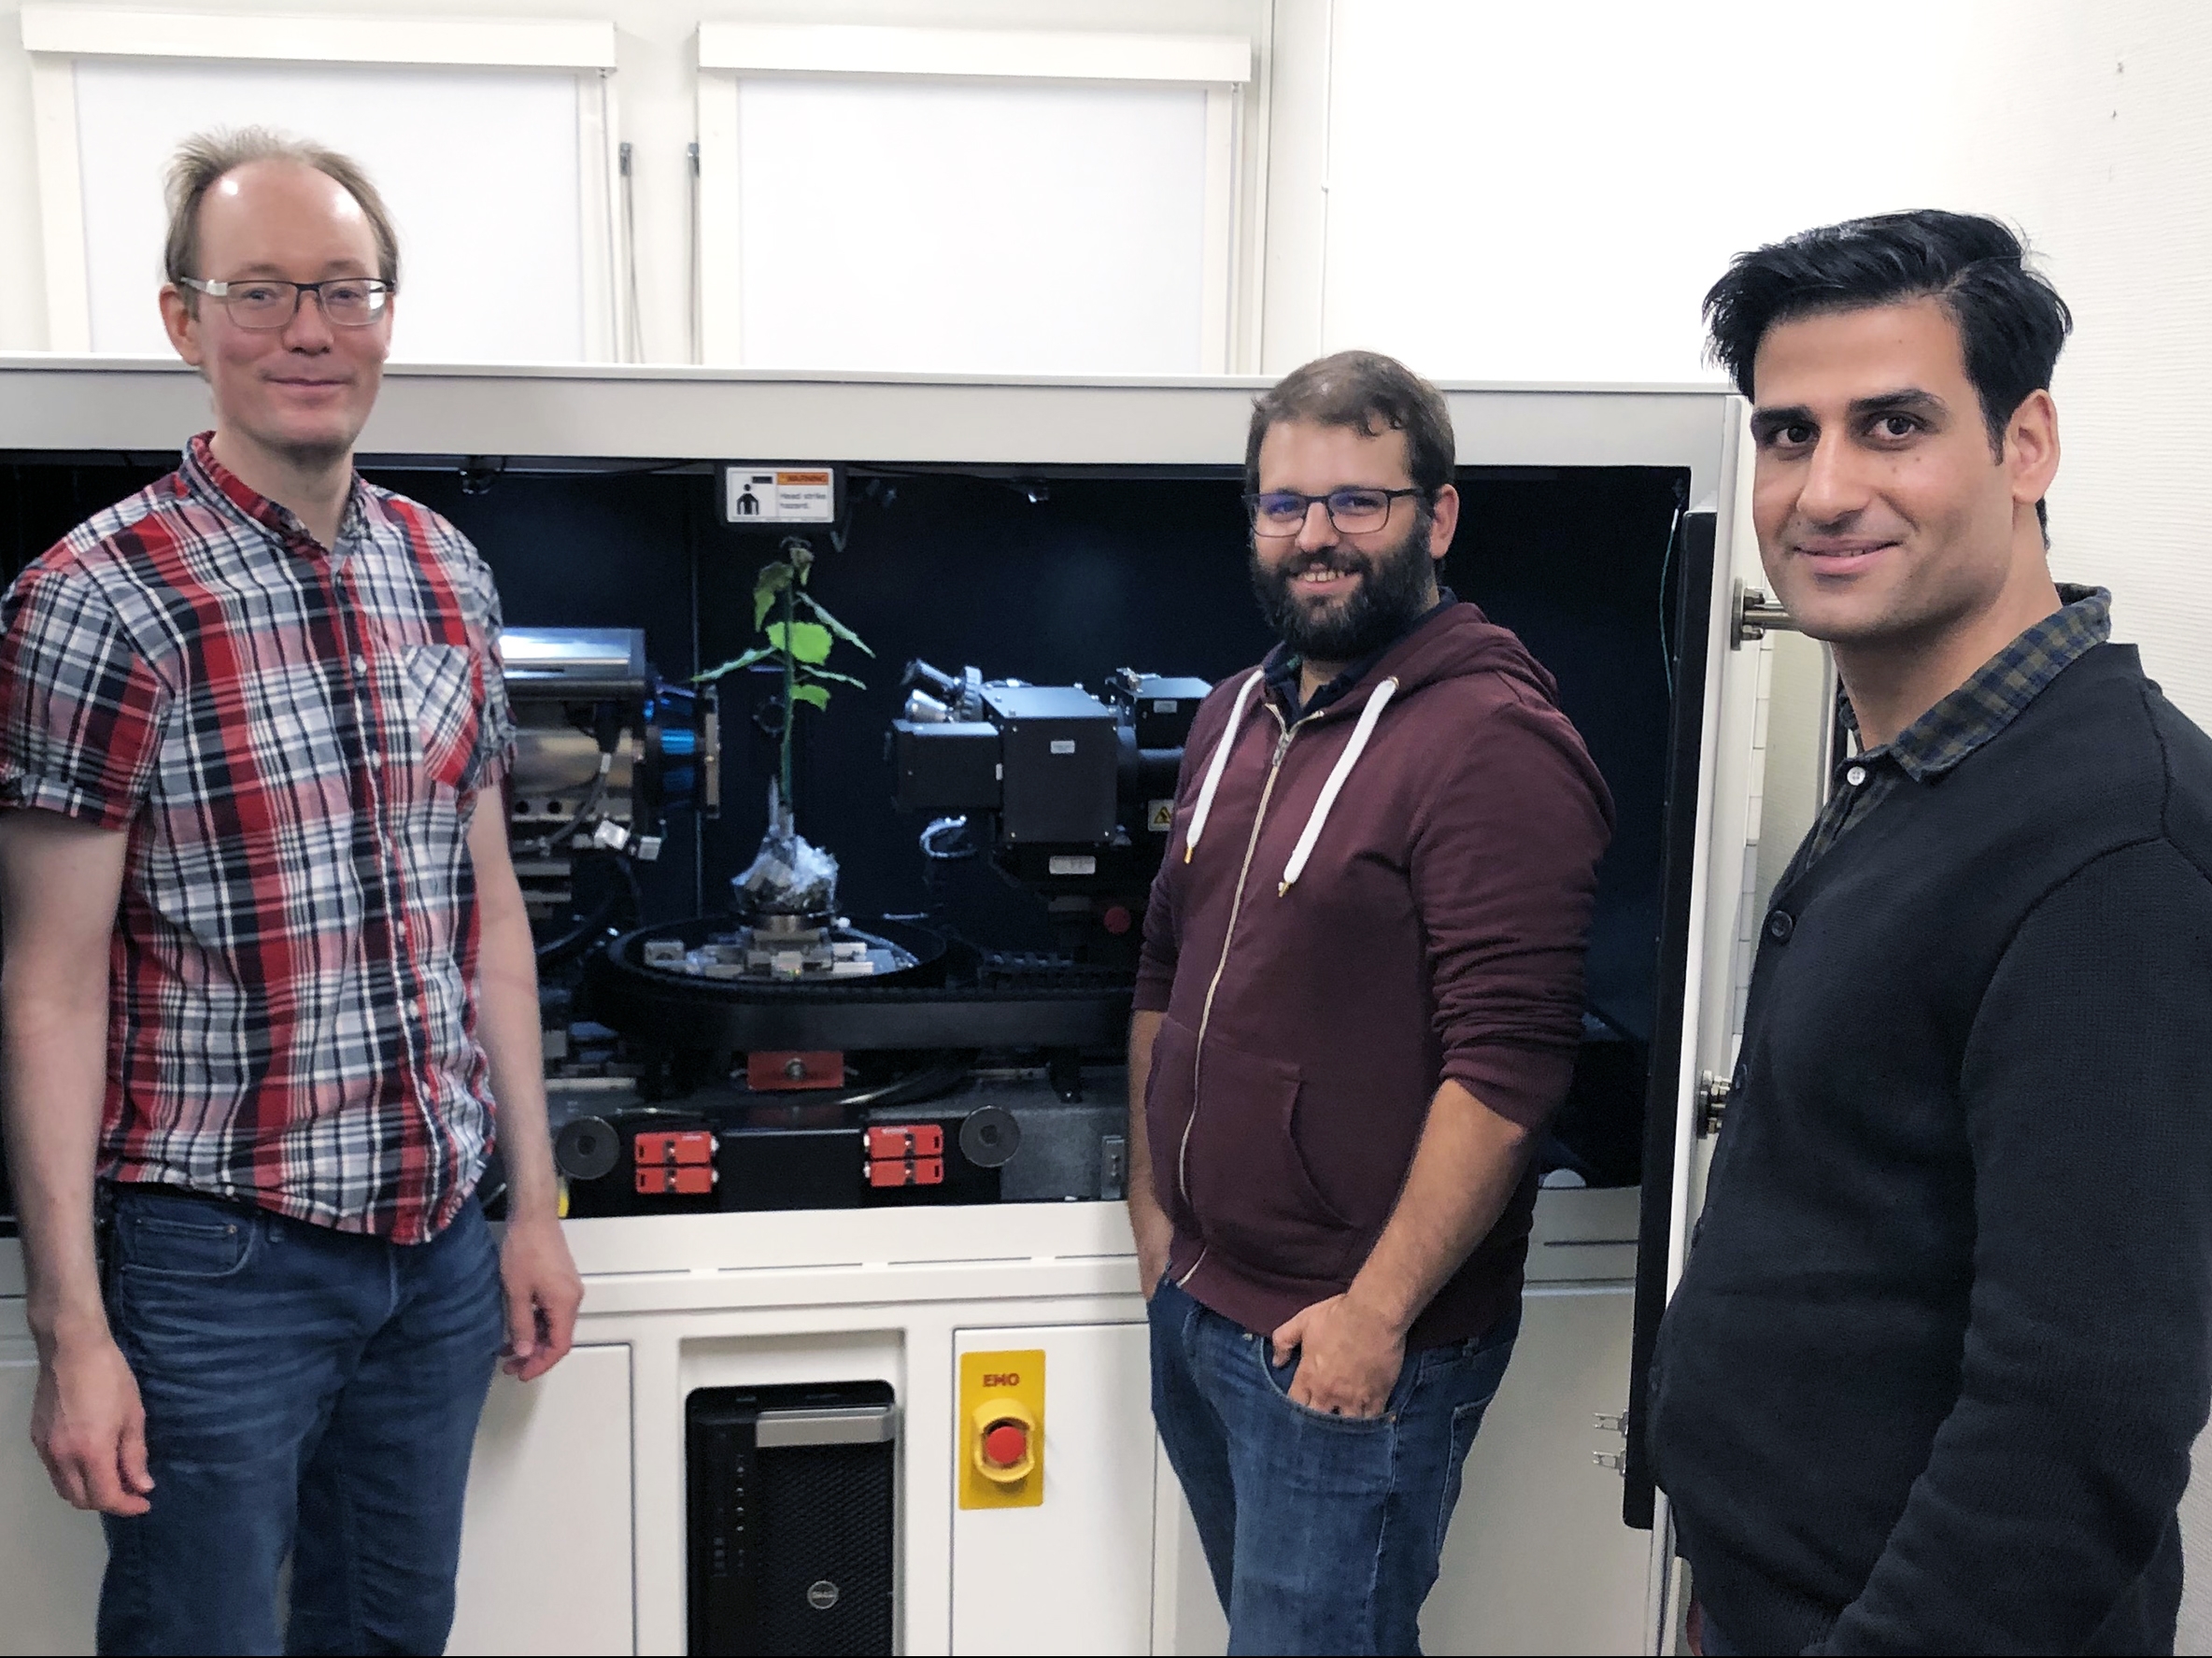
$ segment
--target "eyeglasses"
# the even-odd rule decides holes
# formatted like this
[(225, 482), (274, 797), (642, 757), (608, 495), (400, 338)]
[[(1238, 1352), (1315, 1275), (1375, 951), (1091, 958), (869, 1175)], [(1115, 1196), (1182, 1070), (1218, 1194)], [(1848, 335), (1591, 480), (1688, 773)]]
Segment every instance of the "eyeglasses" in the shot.
[(304, 293), (314, 292), (329, 323), (343, 327), (366, 327), (376, 322), (385, 312), (393, 288), (390, 283), (375, 278), (346, 277), (305, 283), (257, 278), (235, 281), (206, 280), (186, 277), (179, 284), (220, 302), (234, 323), (249, 330), (277, 330), (288, 326), (296, 315)]
[(1382, 529), (1388, 520), (1395, 499), (1407, 496), (1425, 497), (1430, 492), (1419, 488), (1389, 489), (1358, 487), (1340, 489), (1322, 495), (1308, 495), (1287, 490), (1247, 492), (1244, 497), (1255, 534), (1280, 538), (1300, 533), (1313, 503), (1323, 503), (1333, 527), (1341, 533), (1356, 533)]

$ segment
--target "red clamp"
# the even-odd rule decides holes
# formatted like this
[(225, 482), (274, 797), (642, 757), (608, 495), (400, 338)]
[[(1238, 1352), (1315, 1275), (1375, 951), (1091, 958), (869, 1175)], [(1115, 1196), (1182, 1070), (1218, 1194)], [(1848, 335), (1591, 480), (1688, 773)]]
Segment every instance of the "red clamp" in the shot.
[(924, 1124), (909, 1126), (871, 1126), (866, 1131), (867, 1156), (872, 1160), (943, 1157), (943, 1131), (941, 1125)]
[(631, 1138), (636, 1190), (639, 1195), (706, 1195), (712, 1191), (717, 1173), (714, 1167), (715, 1137), (708, 1129), (644, 1131)]
[(882, 1188), (942, 1184), (943, 1181), (943, 1128), (938, 1124), (872, 1126), (866, 1129), (866, 1177), (872, 1187)]
[(716, 1170), (710, 1167), (688, 1166), (639, 1167), (635, 1171), (635, 1189), (639, 1195), (707, 1195), (714, 1189)]
[(711, 1165), (714, 1159), (714, 1136), (708, 1129), (638, 1132), (633, 1137), (633, 1163), (641, 1168), (650, 1165)]
[(881, 1188), (942, 1184), (943, 1181), (943, 1163), (942, 1157), (923, 1157), (912, 1159), (886, 1159), (872, 1161), (868, 1166), (868, 1179), (872, 1186)]

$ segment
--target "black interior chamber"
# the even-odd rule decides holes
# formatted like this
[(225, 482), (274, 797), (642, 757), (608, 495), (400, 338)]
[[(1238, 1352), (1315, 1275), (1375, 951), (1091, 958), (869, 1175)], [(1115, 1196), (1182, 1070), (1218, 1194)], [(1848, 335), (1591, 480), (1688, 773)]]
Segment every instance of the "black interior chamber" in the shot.
[[(1050, 937), (1041, 905), (977, 863), (940, 865), (933, 888), (911, 822), (893, 811), (883, 744), (908, 658), (1042, 684), (1099, 684), (1117, 667), (1220, 680), (1256, 661), (1270, 644), (1249, 590), (1241, 476), (1234, 468), (1159, 470), (921, 468), (854, 463), (838, 546), (818, 533), (814, 592), (874, 648), (866, 690), (840, 689), (825, 712), (802, 711), (794, 787), (800, 828), (842, 862), (842, 907), (854, 915), (937, 912), (969, 936), (1000, 948), (1044, 947)], [(1589, 959), (1589, 1040), (1552, 1157), (1596, 1185), (1636, 1184), (1644, 1160), (1643, 1110), (1659, 997), (1670, 745), (1677, 732), (1677, 603), (1685, 577), (1698, 589), (1709, 578), (1710, 540), (1682, 535), (1688, 474), (1677, 468), (1463, 468), (1461, 521), (1443, 579), (1522, 638), (1552, 673), (1614, 798), (1618, 827), (1602, 871)], [(651, 661), (672, 681), (739, 654), (751, 642), (750, 584), (777, 537), (723, 525), (709, 464), (510, 461), (498, 472), (449, 462), (386, 465), (367, 457), (364, 474), (440, 511), (472, 538), (495, 573), (510, 625), (642, 627)], [(718, 821), (676, 820), (660, 862), (642, 868), (646, 918), (659, 922), (716, 908), (759, 845), (775, 744), (752, 717), (773, 696), (768, 678), (723, 682), (724, 807)], [(0, 548), (11, 574), (75, 525), (173, 467), (168, 456), (18, 454), (0, 461)]]

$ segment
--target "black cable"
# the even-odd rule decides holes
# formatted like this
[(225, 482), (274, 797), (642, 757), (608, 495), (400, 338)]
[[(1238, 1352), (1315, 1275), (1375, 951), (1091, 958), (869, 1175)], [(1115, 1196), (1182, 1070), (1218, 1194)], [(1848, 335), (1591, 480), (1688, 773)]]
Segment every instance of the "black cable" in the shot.
[(926, 858), (934, 862), (950, 862), (975, 858), (978, 850), (972, 843), (955, 842), (949, 848), (940, 849), (940, 837), (957, 837), (965, 833), (969, 827), (967, 817), (962, 815), (935, 819), (919, 835), (919, 845)]
[(583, 801), (574, 815), (563, 824), (536, 841), (519, 843), (514, 849), (517, 853), (533, 857), (546, 856), (563, 842), (572, 839), (592, 815), (605, 794), (613, 756), (603, 751), (600, 767)]
[(1667, 591), (1673, 555), (1686, 508), (1687, 486), (1679, 480), (1674, 487), (1674, 508), (1666, 543), (1659, 580), (1658, 621), (1663, 670), (1670, 701), (1675, 694), (1676, 681), (1674, 648), (1668, 637)]
[(598, 937), (626, 902), (634, 920), (642, 923), (642, 893), (630, 857), (615, 854), (614, 866), (624, 885), (610, 890), (592, 910), (566, 933), (535, 948), (534, 957), (541, 969), (560, 965)]

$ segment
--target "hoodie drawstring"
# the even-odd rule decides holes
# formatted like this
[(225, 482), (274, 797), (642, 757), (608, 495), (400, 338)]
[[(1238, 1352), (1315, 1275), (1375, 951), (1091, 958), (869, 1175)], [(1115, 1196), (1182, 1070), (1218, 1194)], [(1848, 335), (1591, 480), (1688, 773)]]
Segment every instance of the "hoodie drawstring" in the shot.
[(1300, 876), (1322, 832), (1327, 817), (1347, 778), (1361, 756), (1382, 712), (1398, 687), (1399, 681), (1394, 677), (1383, 680), (1375, 689), (1364, 708), (1350, 741), (1330, 773), (1286, 866), (1277, 894), (1284, 896)]
[(1189, 862), (1202, 833), (1238, 732), (1251, 701), (1264, 681), (1264, 671), (1255, 671), (1241, 688), (1228, 719), (1212, 758), (1186, 832), (1184, 861)]

